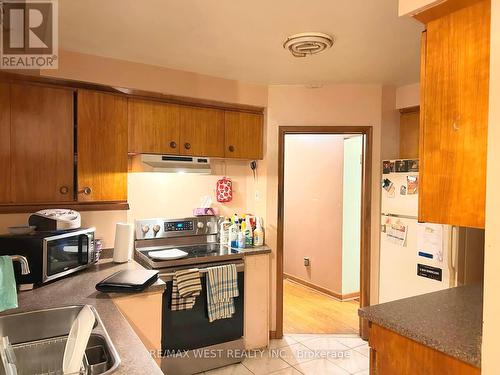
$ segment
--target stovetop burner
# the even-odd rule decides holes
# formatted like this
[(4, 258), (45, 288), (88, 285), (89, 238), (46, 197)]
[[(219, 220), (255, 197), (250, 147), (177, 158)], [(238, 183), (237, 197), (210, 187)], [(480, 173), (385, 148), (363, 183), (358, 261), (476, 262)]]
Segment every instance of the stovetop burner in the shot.
[[(243, 254), (239, 250), (230, 248), (227, 246), (216, 243), (208, 243), (204, 244), (200, 244), (176, 246), (160, 246), (137, 248), (136, 253), (139, 260), (149, 268), (155, 268), (153, 269), (173, 267), (183, 265), (216, 262), (224, 260), (242, 258)], [(163, 260), (153, 259), (149, 256), (149, 252), (166, 250), (170, 249), (178, 249), (188, 253), (185, 257), (173, 260)]]

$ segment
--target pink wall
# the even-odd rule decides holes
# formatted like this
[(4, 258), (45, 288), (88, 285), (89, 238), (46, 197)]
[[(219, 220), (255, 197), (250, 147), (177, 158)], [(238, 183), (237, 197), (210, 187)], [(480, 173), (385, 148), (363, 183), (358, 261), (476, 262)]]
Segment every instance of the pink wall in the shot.
[(60, 52), (59, 69), (41, 71), (41, 75), (98, 83), (127, 88), (139, 89), (167, 94), (201, 98), (209, 99), (227, 102), (247, 104), (261, 106), (267, 106), (267, 86), (243, 83), (238, 81), (214, 77), (156, 66), (96, 56), (61, 50)]
[(269, 93), (267, 127), (267, 141), (265, 145), (265, 169), (267, 173), (266, 220), (266, 241), (273, 250), (271, 273), (271, 330), (276, 328), (276, 261), (275, 252), (277, 240), (277, 215), (278, 169), (278, 135), (280, 126), (373, 126), (372, 203), (372, 210), (371, 223), (373, 229), (371, 239), (371, 300), (373, 304), (378, 301), (379, 241), (380, 201), (382, 109), (382, 85), (370, 84), (330, 84), (317, 88), (309, 88), (299, 85), (269, 86)]
[[(343, 184), (343, 137), (332, 135), (287, 135), (285, 141), (285, 198), (284, 212), (285, 216), (284, 227), (284, 272), (341, 295), (342, 291), (342, 218)], [(310, 257), (310, 267), (304, 267), (303, 257)]]

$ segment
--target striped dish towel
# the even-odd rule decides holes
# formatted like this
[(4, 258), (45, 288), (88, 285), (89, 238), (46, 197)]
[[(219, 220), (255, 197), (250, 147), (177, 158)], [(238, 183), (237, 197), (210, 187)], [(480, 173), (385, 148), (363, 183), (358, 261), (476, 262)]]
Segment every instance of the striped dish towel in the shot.
[(209, 321), (212, 322), (219, 319), (230, 318), (235, 313), (234, 298), (239, 296), (238, 285), (237, 272), (235, 264), (226, 265), (208, 268), (207, 277), (207, 305)]
[(187, 310), (192, 308), (195, 303), (196, 297), (200, 295), (202, 288), (200, 278), (200, 274), (198, 269), (188, 269), (184, 270), (175, 271), (173, 278), (171, 309), (172, 311)]

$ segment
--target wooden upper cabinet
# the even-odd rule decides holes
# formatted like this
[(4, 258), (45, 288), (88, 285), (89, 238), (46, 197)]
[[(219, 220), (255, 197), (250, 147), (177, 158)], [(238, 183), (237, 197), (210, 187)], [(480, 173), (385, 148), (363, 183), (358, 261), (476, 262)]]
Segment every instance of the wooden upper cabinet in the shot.
[(10, 85), (2, 83), (0, 83), (0, 203), (11, 203), (11, 170), (10, 140)]
[(399, 158), (404, 159), (417, 159), (419, 155), (419, 134), (420, 114), (418, 109), (407, 112), (402, 113), (400, 117), (400, 147)]
[(173, 154), (179, 154), (180, 126), (180, 111), (178, 105), (142, 100), (130, 99), (128, 105), (128, 151), (132, 153)]
[(224, 157), (224, 111), (217, 109), (194, 107), (184, 106), (180, 106), (180, 155), (187, 155), (213, 157)]
[[(10, 84), (11, 127), (11, 202), (17, 203), (66, 202), (74, 200), (74, 141), (73, 90), (24, 84)], [(2, 128), (6, 127), (4, 118)]]
[(484, 227), (485, 212), (486, 161), (488, 114), (489, 69), (490, 23), (490, 0), (483, 0), (429, 22), (422, 42), (422, 96), (420, 134), (420, 171), (419, 220), (423, 221), (470, 227)]
[(230, 111), (225, 111), (225, 157), (229, 158), (250, 159), (263, 159), (263, 115), (250, 113)]
[(126, 201), (127, 194), (127, 99), (121, 96), (79, 89), (78, 94), (77, 138), (78, 166), (78, 201)]

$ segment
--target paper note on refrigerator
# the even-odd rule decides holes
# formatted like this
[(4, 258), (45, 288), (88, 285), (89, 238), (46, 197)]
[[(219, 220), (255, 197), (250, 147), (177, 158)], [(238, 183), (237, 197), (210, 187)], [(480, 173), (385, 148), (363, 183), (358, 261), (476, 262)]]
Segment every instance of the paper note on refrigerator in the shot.
[(398, 220), (399, 221), (392, 221), (390, 218), (386, 224), (386, 234), (388, 241), (394, 244), (401, 246), (405, 246), (407, 236), (408, 226)]
[(432, 259), (439, 262), (443, 262), (443, 225), (439, 224), (419, 223), (417, 227), (417, 248), (418, 256), (425, 258)]

